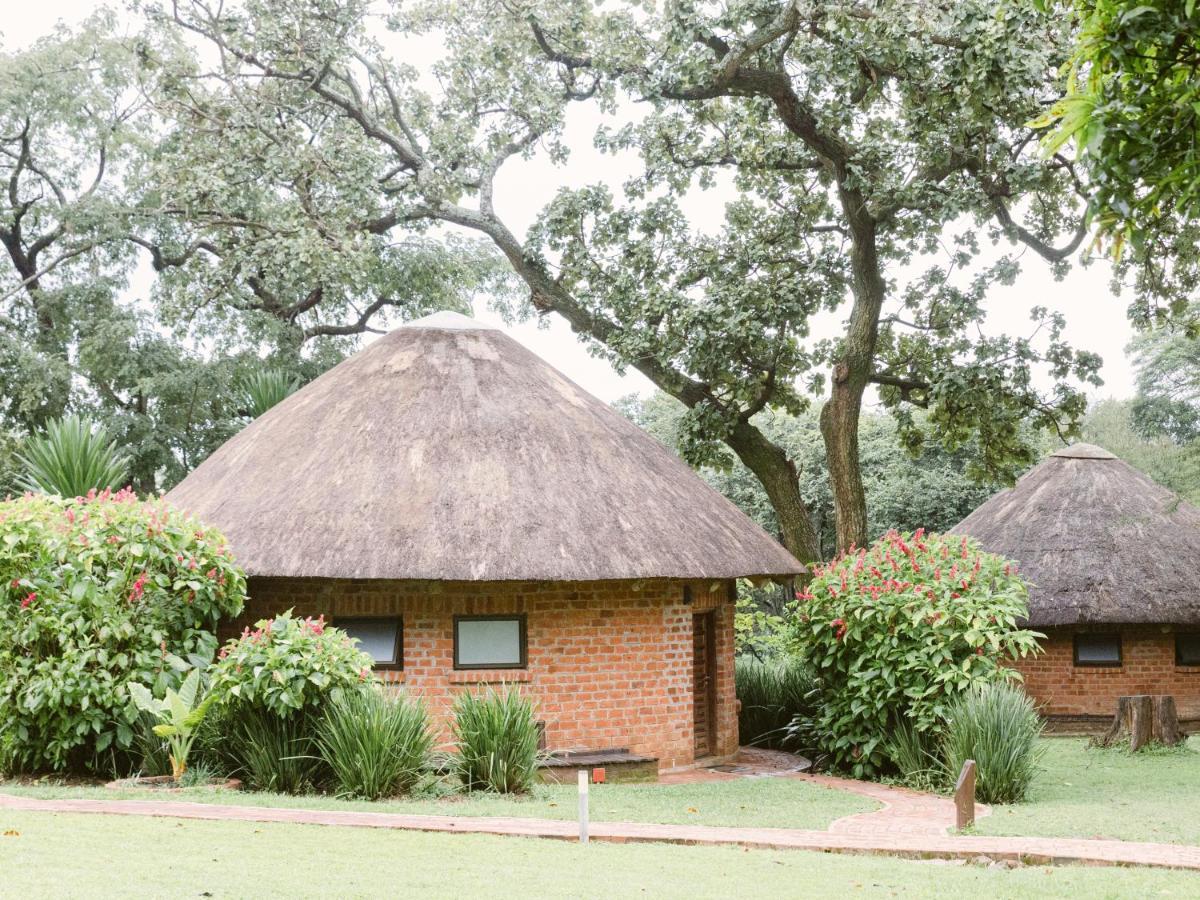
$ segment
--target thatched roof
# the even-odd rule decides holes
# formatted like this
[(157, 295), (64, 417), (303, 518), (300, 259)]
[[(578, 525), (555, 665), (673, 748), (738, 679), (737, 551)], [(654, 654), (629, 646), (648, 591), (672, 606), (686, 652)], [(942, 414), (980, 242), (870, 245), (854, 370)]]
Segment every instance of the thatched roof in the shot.
[(388, 579), (578, 581), (659, 578), (723, 579), (740, 576), (790, 576), (804, 571), (800, 563), (664, 446), (501, 331), (454, 313), (439, 313), (390, 332), (277, 405), (232, 438), (167, 495), (167, 500), (225, 531), (240, 562), (250, 575)]
[(977, 538), (985, 549), (1019, 561), (1021, 573), (1034, 583), (1030, 590), (1030, 623), (1033, 627), (1094, 623), (1123, 624), (1200, 624), (1200, 577), (1195, 569), (1200, 558), (1200, 511), (1102, 448), (1080, 443), (1055, 453), (1022, 477), (1013, 488), (997, 493), (951, 530)]

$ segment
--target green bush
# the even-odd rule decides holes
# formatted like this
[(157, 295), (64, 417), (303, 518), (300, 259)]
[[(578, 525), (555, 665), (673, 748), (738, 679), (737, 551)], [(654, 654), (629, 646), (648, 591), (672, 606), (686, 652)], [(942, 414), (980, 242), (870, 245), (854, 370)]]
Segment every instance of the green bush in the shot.
[(794, 741), (789, 741), (790, 727), (796, 719), (811, 719), (815, 713), (814, 703), (816, 686), (811, 669), (799, 658), (787, 657), (762, 661), (752, 656), (738, 656), (735, 662), (735, 691), (741, 706), (738, 718), (740, 743), (775, 748), (794, 745)]
[(253, 630), (246, 628), (241, 635), (224, 646), (212, 671), (211, 691), (220, 705), (260, 708), (282, 717), (319, 708), (328, 700), (335, 700), (347, 689), (357, 689), (370, 680), (373, 661), (369, 655), (357, 649), (353, 640), (342, 631), (325, 625), (323, 618), (294, 618), (290, 611), (271, 619), (258, 621)]
[(1018, 687), (1008, 684), (985, 684), (975, 686), (958, 697), (950, 707), (942, 748), (947, 781), (953, 783), (967, 758), (976, 761), (976, 795), (980, 801), (988, 803), (1011, 803), (1023, 800), (1037, 769), (1040, 756), (1037, 743), (1043, 728), (1042, 721), (1029, 697)]
[[(260, 621), (223, 647), (212, 671), (211, 693), (218, 708), (219, 733), (228, 736), (227, 746), (217, 751), (230, 771), (240, 775), (252, 788), (289, 793), (302, 793), (312, 788), (328, 774), (317, 745), (317, 728), (328, 705), (373, 685), (371, 657), (357, 649), (353, 640), (342, 631), (325, 625), (323, 618), (295, 618), (290, 611), (272, 619)], [(212, 731), (201, 740), (212, 741)]]
[(189, 663), (206, 664), (216, 648), (215, 631), (220, 618), (241, 612), (246, 583), (220, 534), (171, 509), (160, 500), (142, 502), (127, 489), (115, 494), (105, 491), (71, 499), (33, 494), (0, 503), (0, 742), (9, 768), (22, 770), (95, 771), (129, 770), (141, 761), (137, 741), (140, 714), (130, 700), (128, 684), (145, 684), (159, 694), (178, 683)]
[(346, 693), (329, 705), (318, 728), (317, 743), (323, 758), (333, 775), (335, 789), (339, 795), (375, 800), (410, 790), (419, 780), (433, 742), (425, 707), (421, 702), (401, 696), (390, 696), (380, 689)]
[(802, 655), (812, 664), (821, 689), (816, 724), (823, 750), (836, 767), (851, 770), (856, 777), (879, 775), (896, 763), (889, 756), (890, 737), (902, 722), (925, 734), (938, 731), (955, 697), (975, 685), (1018, 677), (1003, 662), (1038, 651), (1037, 634), (1016, 625), (1027, 612), (1026, 587), (1010, 561), (982, 551), (967, 537), (928, 535), (919, 530), (911, 535), (891, 532), (868, 549), (845, 554), (824, 567), (816, 567), (808, 591), (799, 593), (793, 632)]
[(499, 692), (488, 688), (481, 693), (463, 692), (455, 699), (453, 731), (458, 753), (453, 760), (453, 768), (467, 791), (486, 790), (501, 793), (518, 793), (527, 791), (534, 783), (541, 758), (538, 748), (539, 734), (533, 704), (513, 688)]

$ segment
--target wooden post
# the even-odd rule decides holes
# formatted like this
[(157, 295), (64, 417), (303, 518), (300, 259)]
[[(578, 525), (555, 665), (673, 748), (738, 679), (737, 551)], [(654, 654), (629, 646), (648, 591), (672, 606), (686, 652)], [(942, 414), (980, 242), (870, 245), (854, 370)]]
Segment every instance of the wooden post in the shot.
[(578, 772), (579, 812), (579, 842), (585, 844), (589, 842), (588, 830), (589, 820), (588, 797), (589, 790), (588, 785), (588, 773), (582, 769)]
[(956, 829), (961, 830), (973, 825), (975, 821), (976, 762), (968, 758), (964, 763), (956, 784), (954, 798), (956, 813)]

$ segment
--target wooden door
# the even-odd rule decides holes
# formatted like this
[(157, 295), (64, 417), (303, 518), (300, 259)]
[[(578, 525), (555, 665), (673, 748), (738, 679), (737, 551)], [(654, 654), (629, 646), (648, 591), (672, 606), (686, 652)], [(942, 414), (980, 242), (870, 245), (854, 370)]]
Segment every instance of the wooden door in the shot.
[(715, 722), (715, 613), (710, 611), (693, 615), (693, 683), (694, 753), (696, 758), (711, 755), (716, 745)]

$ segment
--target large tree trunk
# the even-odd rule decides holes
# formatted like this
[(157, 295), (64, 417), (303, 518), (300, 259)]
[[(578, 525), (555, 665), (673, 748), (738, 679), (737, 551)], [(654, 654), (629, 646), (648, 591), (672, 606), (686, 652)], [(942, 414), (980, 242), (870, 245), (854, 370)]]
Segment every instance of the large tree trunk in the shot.
[(820, 542), (807, 507), (801, 496), (797, 471), (784, 450), (772, 442), (755, 427), (747, 423), (740, 423), (725, 441), (764, 487), (779, 522), (782, 542), (789, 551), (804, 563), (812, 563), (822, 559)]
[(848, 197), (847, 212), (852, 225), (853, 247), (851, 255), (853, 306), (839, 357), (834, 366), (831, 397), (822, 410), (820, 421), (825, 447), (836, 516), (837, 550), (846, 552), (852, 545), (864, 546), (868, 539), (867, 513), (859, 455), (858, 436), (863, 394), (872, 377), (879, 321), (886, 289), (880, 270), (875, 241), (875, 224), (868, 217), (852, 215)]
[(1096, 742), (1101, 746), (1108, 746), (1127, 741), (1131, 751), (1136, 751), (1152, 741), (1168, 746), (1174, 746), (1184, 739), (1179, 727), (1174, 697), (1165, 695), (1137, 695), (1120, 697), (1115, 717), (1109, 731)]

